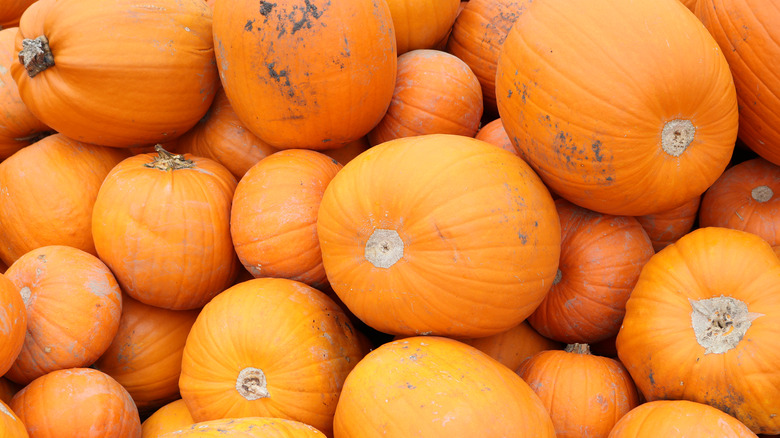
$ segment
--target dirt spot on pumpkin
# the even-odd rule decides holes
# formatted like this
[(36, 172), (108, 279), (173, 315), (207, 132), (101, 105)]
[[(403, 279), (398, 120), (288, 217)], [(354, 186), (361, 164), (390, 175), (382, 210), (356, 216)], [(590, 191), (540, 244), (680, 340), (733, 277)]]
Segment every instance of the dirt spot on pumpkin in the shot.
[(260, 4), (259, 13), (265, 17), (267, 17), (271, 13), (273, 9), (273, 8), (278, 4), (265, 1), (260, 1)]

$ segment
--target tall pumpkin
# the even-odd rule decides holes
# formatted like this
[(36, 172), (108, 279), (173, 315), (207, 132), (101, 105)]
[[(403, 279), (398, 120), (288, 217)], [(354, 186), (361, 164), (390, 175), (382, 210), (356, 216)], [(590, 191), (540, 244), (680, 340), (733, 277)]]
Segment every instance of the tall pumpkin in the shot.
[(330, 149), (355, 140), (367, 134), (382, 118), (390, 102), (395, 84), (396, 68), (396, 43), (390, 11), (385, 0), (288, 0), (266, 1), (240, 0), (219, 2), (215, 4), (213, 29), (215, 50), (221, 80), (229, 100), (236, 113), (250, 131), (272, 146), (281, 149), (291, 148)]
[(437, 134), (396, 139), (373, 147), (350, 162), (335, 176), (326, 190), (320, 207), (317, 226), (325, 270), (331, 286), (348, 308), (369, 326), (386, 333), (403, 335), (436, 334), (457, 337), (480, 337), (499, 333), (518, 325), (536, 308), (550, 288), (557, 268), (560, 251), (560, 225), (553, 201), (545, 186), (522, 159), (491, 144), (464, 136)]
[(53, 129), (76, 140), (108, 146), (125, 147), (161, 142), (177, 137), (193, 126), (206, 112), (214, 96), (218, 82), (211, 31), (212, 12), (202, 0), (146, 0), (142, 3), (132, 0), (37, 0), (22, 16), (16, 41), (16, 52), (23, 52), (10, 68), (24, 102), (33, 114)]
[(114, 272), (124, 292), (145, 304), (177, 310), (199, 308), (231, 284), (237, 271), (238, 261), (233, 248), (229, 227), (230, 207), (237, 182), (231, 173), (222, 165), (212, 160), (187, 154), (174, 156), (160, 147), (157, 154), (139, 154), (126, 159), (116, 165), (106, 177), (97, 195), (92, 214), (92, 231), (98, 255)]
[(496, 89), (499, 111), (509, 137), (553, 192), (584, 208), (615, 215), (638, 216), (671, 209), (706, 191), (729, 163), (737, 135), (737, 103), (734, 85), (726, 58), (708, 31), (679, 0), (601, 0), (587, 1), (552, 0), (525, 2), (502, 47), (497, 68)]
[(626, 314), (616, 342), (618, 356), (647, 400), (684, 399), (711, 405), (737, 418), (757, 433), (780, 434), (780, 391), (780, 354), (775, 346), (780, 334), (780, 262), (769, 244), (754, 234), (725, 228), (709, 227), (695, 230), (654, 255), (645, 266), (626, 304)]

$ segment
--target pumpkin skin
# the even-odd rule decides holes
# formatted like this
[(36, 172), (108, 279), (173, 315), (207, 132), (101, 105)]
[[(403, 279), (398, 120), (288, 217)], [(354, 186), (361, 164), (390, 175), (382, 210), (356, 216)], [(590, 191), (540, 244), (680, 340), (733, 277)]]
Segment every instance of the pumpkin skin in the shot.
[(524, 157), (553, 192), (573, 203), (592, 210), (613, 215), (639, 216), (671, 209), (704, 192), (716, 180), (730, 161), (737, 135), (737, 103), (734, 85), (725, 57), (710, 34), (680, 0), (664, 0), (572, 2), (564, 0), (525, 3), (501, 49), (497, 71), (496, 88), (499, 112), (508, 134)]
[(780, 337), (780, 329), (776, 323), (780, 307), (780, 262), (769, 244), (754, 234), (725, 228), (709, 227), (692, 231), (656, 254), (645, 265), (626, 305), (626, 315), (616, 340), (618, 357), (628, 370), (647, 401), (663, 399), (684, 399), (711, 405), (737, 418), (756, 433), (780, 433), (780, 421), (776, 409), (780, 404), (780, 368), (774, 340)]
[(232, 202), (230, 228), (234, 247), (241, 263), (255, 277), (270, 277), (287, 278), (305, 283), (318, 288), (327, 282), (317, 236), (316, 223), (319, 206), (326, 187), (342, 167), (336, 160), (316, 151), (296, 149), (279, 151), (265, 158), (252, 167), (238, 183)]
[(396, 37), (397, 52), (399, 56), (412, 50), (421, 49), (432, 49), (449, 33), (457, 16), (460, 5), (460, 0), (387, 0), (390, 10)]
[(633, 217), (605, 215), (576, 206), (563, 199), (557, 199), (555, 203), (561, 223), (561, 257), (556, 277), (550, 290), (541, 303), (529, 317), (528, 322), (543, 336), (565, 343), (593, 343), (617, 334), (625, 312), (625, 304), (642, 268), (654, 253), (651, 241), (637, 220)]
[(195, 423), (183, 399), (178, 399), (167, 404), (161, 407), (144, 420), (142, 424), (142, 438), (157, 438), (166, 433), (184, 429)]
[(735, 165), (725, 171), (703, 196), (699, 214), (699, 223), (701, 227), (715, 226), (736, 229), (753, 233), (764, 239), (772, 246), (780, 245), (780, 198), (774, 195), (780, 192), (780, 167), (761, 158), (755, 158)]
[(4, 375), (11, 367), (22, 348), (27, 330), (27, 311), (24, 302), (20, 293), (19, 288), (4, 275), (0, 274), (0, 317), (0, 335), (1, 333), (4, 341), (0, 345), (0, 376)]
[(326, 190), (320, 207), (317, 225), (325, 270), (332, 288), (353, 314), (377, 331), (397, 335), (435, 334), (461, 338), (489, 336), (510, 329), (524, 320), (542, 300), (554, 278), (560, 252), (560, 225), (551, 196), (540, 180), (520, 158), (485, 142), (462, 136), (439, 134), (396, 139), (373, 147), (350, 162), (335, 176)]
[(29, 436), (24, 425), (11, 409), (5, 401), (0, 400), (0, 438), (28, 438)]
[(18, 150), (37, 141), (40, 137), (46, 135), (49, 130), (48, 126), (38, 120), (27, 108), (21, 99), (17, 86), (10, 73), (10, 67), (19, 55), (14, 51), (17, 28), (7, 28), (3, 27), (0, 31), (0, 161), (10, 156)]
[(223, 419), (201, 422), (184, 429), (161, 435), (158, 438), (211, 437), (223, 437), (227, 435), (234, 438), (325, 438), (324, 434), (313, 427), (300, 422), (276, 418), (247, 417), (245, 418)]
[(646, 438), (662, 436), (670, 438), (699, 437), (748, 438), (757, 436), (752, 431), (738, 420), (723, 412), (705, 404), (682, 400), (659, 400), (641, 404), (633, 409), (620, 419), (610, 433), (608, 438)]
[(47, 38), (54, 64), (31, 77), (28, 72), (32, 67), (16, 62), (10, 68), (24, 102), (32, 113), (53, 129), (76, 140), (107, 146), (124, 147), (158, 143), (178, 137), (193, 126), (207, 111), (219, 83), (213, 50), (211, 10), (202, 0), (151, 0), (142, 4), (131, 0), (104, 1), (100, 0), (39, 0), (30, 7), (21, 18), (15, 51), (22, 51), (24, 39)]
[(213, 33), (216, 57), (221, 81), (233, 109), (249, 130), (273, 147), (281, 149), (302, 148), (319, 150), (335, 148), (366, 135), (382, 118), (391, 100), (395, 82), (397, 58), (395, 36), (389, 8), (383, 0), (342, 0), (335, 2), (328, 0), (282, 0), (259, 3), (252, 0), (217, 2), (214, 9)]
[(518, 153), (514, 145), (505, 130), (502, 122), (500, 118), (498, 118), (488, 123), (481, 127), (474, 137), (475, 138), (492, 144), (517, 155)]
[(647, 233), (651, 241), (656, 252), (664, 248), (692, 230), (698, 217), (702, 196), (697, 196), (677, 207), (658, 213), (635, 217), (639, 222)]
[(51, 372), (36, 379), (14, 396), (10, 405), (27, 428), (30, 438), (100, 438), (109, 436), (116, 437), (141, 438), (141, 421), (137, 410), (129, 394), (121, 385), (105, 373), (89, 368), (71, 368)]
[(194, 420), (200, 422), (222, 418), (267, 417), (285, 418), (307, 423), (331, 437), (333, 416), (344, 379), (366, 352), (362, 341), (344, 312), (325, 294), (300, 282), (277, 278), (257, 278), (235, 285), (218, 295), (203, 308), (191, 330), (185, 346), (179, 383), (181, 394)]
[[(637, 389), (625, 368), (618, 360), (591, 355), (587, 344), (571, 344), (564, 350), (546, 351), (536, 354), (522, 364), (516, 372), (535, 391), (550, 414), (558, 438), (606, 437), (617, 421), (624, 415), (639, 404)], [(559, 400), (566, 400), (566, 403), (555, 403)]]
[(4, 377), (0, 377), (0, 400), (8, 404), (12, 398), (15, 393), (19, 391), (23, 386), (18, 384)]
[(5, 376), (17, 383), (26, 384), (45, 374), (59, 369), (88, 366), (98, 359), (109, 346), (118, 330), (122, 305), (121, 291), (115, 277), (105, 264), (95, 256), (73, 247), (54, 245), (35, 249), (25, 254), (10, 266), (4, 275), (19, 289), (27, 311), (27, 331), (21, 352)]
[(181, 371), (181, 360), (186, 339), (198, 314), (198, 310), (170, 310), (144, 304), (125, 295), (123, 299), (123, 307), (118, 330), (110, 346), (91, 367), (104, 372), (116, 380), (128, 391), (141, 412), (150, 412), (179, 397), (178, 381)]
[[(0, 246), (0, 258), (8, 265), (30, 250), (46, 245), (64, 245), (74, 247), (95, 255), (96, 251), (91, 228), (93, 206), (102, 182), (113, 167), (128, 156), (126, 151), (78, 142), (58, 133), (44, 138), (20, 151), (0, 163), (0, 197), (3, 207), (0, 211), (0, 227), (3, 231), (4, 237)], [(41, 208), (41, 202), (45, 202), (47, 208)]]
[(338, 403), (334, 420), (334, 438), (435, 436), (462, 437), (555, 437), (553, 425), (543, 405), (527, 384), (513, 372), (477, 349), (451, 339), (433, 336), (418, 336), (390, 342), (380, 346), (361, 360), (347, 378)]
[(765, 159), (775, 164), (780, 164), (780, 130), (778, 114), (780, 114), (780, 79), (765, 67), (769, 63), (780, 58), (780, 11), (773, 2), (754, 0), (728, 1), (715, 0), (696, 0), (695, 13), (721, 47), (730, 67), (736, 87), (739, 106), (739, 139), (752, 150)]
[(476, 348), (498, 361), (511, 370), (516, 370), (525, 360), (542, 351), (562, 349), (563, 344), (544, 337), (531, 327), (527, 320), (504, 332), (494, 335), (480, 338), (462, 339), (461, 342)]
[(20, 19), (23, 13), (30, 5), (37, 0), (7, 0), (3, 2), (2, 9), (0, 9), (0, 29), (5, 29), (15, 27), (17, 27)]
[(343, 165), (347, 163), (369, 148), (370, 144), (367, 137), (365, 136), (359, 139), (334, 149), (323, 150), (321, 152), (337, 161)]
[[(101, 186), (94, 205), (92, 219), (92, 231), (98, 255), (113, 271), (124, 292), (143, 303), (174, 310), (185, 310), (199, 308), (231, 284), (237, 272), (238, 261), (234, 251), (229, 229), (230, 207), (237, 182), (231, 173), (222, 165), (212, 160), (187, 154), (173, 155), (160, 148), (158, 154), (141, 154), (127, 158), (113, 168)], [(141, 244), (138, 239), (148, 239)]]
[(185, 153), (214, 160), (226, 167), (234, 176), (239, 181), (248, 169), (265, 157), (278, 150), (266, 144), (244, 126), (230, 105), (224, 90), (220, 87), (208, 112), (195, 126), (175, 141), (175, 151), (181, 154)]

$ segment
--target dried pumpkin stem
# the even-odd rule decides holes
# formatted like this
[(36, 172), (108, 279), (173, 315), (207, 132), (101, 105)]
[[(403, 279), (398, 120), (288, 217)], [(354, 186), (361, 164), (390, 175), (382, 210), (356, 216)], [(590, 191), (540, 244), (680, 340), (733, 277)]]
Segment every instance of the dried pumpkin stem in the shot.
[(751, 195), (753, 199), (761, 203), (769, 201), (773, 196), (773, 191), (769, 186), (764, 185), (753, 188), (751, 192)]
[(663, 128), (661, 135), (663, 151), (674, 157), (678, 157), (682, 155), (693, 140), (695, 136), (696, 128), (690, 120), (680, 119), (675, 119), (666, 123)]
[(397, 231), (385, 229), (375, 229), (366, 243), (364, 254), (365, 259), (378, 268), (388, 268), (392, 266), (403, 257), (404, 251), (404, 243)]
[(588, 344), (578, 343), (569, 344), (565, 347), (565, 351), (571, 353), (587, 355), (591, 354), (590, 348)]
[(158, 169), (164, 171), (191, 168), (195, 167), (195, 162), (184, 158), (184, 155), (178, 154), (173, 154), (164, 149), (160, 144), (155, 145), (155, 151), (159, 154), (151, 162), (143, 164), (145, 167)]
[(22, 42), (22, 49), (18, 55), (19, 61), (26, 69), (30, 78), (55, 65), (54, 57), (49, 46), (48, 39), (42, 35), (34, 39), (24, 39)]
[(736, 347), (742, 339), (754, 320), (764, 315), (749, 312), (747, 306), (744, 302), (732, 297), (721, 296), (699, 300), (688, 299), (692, 308), (691, 317), (692, 326), (698, 344), (705, 349), (705, 354), (713, 353), (717, 354), (724, 353)]
[(236, 385), (235, 387), (241, 396), (250, 401), (270, 397), (270, 394), (267, 388), (267, 383), (265, 375), (261, 369), (252, 367), (248, 367), (241, 370), (236, 381)]

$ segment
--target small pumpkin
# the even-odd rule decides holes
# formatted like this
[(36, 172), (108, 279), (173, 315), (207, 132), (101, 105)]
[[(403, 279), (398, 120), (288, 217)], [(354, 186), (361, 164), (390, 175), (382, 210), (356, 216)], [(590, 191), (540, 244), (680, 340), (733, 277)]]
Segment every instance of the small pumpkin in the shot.
[(463, 339), (459, 341), (478, 349), (501, 363), (509, 369), (516, 370), (525, 360), (542, 351), (553, 350), (559, 350), (563, 348), (563, 344), (545, 337), (538, 333), (526, 320), (518, 325), (504, 332), (495, 335), (478, 338)]
[(652, 214), (635, 217), (647, 233), (651, 241), (656, 252), (664, 248), (692, 230), (694, 227), (698, 218), (700, 205), (702, 196), (697, 196), (675, 208)]
[(669, 438), (702, 437), (743, 438), (757, 437), (755, 433), (737, 419), (720, 410), (705, 404), (684, 400), (658, 400), (641, 404), (630, 411), (619, 420), (609, 434), (609, 438), (648, 438), (661, 436)]
[(481, 127), (474, 137), (480, 140), (485, 141), (515, 154), (518, 154), (513, 142), (509, 138), (503, 126), (503, 123), (499, 117)]
[(389, 6), (396, 37), (397, 51), (399, 56), (412, 50), (421, 49), (433, 49), (437, 43), (446, 37), (453, 25), (457, 16), (460, 5), (460, 0), (387, 0)]
[(25, 426), (8, 405), (5, 400), (0, 399), (0, 437), (5, 438), (28, 438), (29, 436)]
[(157, 438), (166, 433), (176, 431), (187, 428), (195, 423), (183, 399), (178, 399), (159, 408), (142, 422), (142, 438)]
[(19, 20), (23, 13), (30, 5), (37, 0), (5, 0), (1, 9), (0, 10), (0, 29), (12, 28), (18, 26)]
[(321, 152), (337, 161), (343, 165), (347, 163), (369, 148), (371, 146), (366, 135), (360, 138), (337, 148), (324, 150)]
[(16, 394), (9, 405), (27, 428), (30, 438), (93, 438), (116, 437), (141, 438), (141, 423), (138, 411), (126, 390), (117, 382), (105, 373), (89, 368), (70, 368), (50, 372), (37, 378)]
[(326, 438), (323, 433), (311, 426), (297, 421), (275, 418), (251, 417), (221, 419), (201, 422), (180, 430), (160, 435), (158, 438), (212, 437), (216, 438), (223, 437), (227, 435), (233, 438)]
[(0, 331), (3, 335), (3, 341), (0, 345), (0, 376), (4, 375), (11, 367), (21, 350), (25, 340), (25, 336), (27, 332), (27, 311), (18, 287), (4, 275), (0, 274), (0, 317)]

